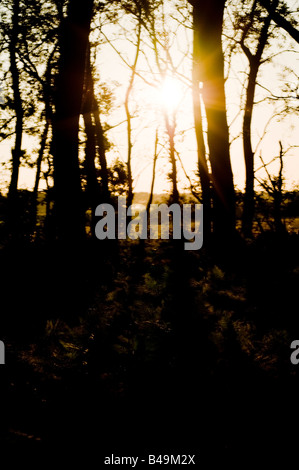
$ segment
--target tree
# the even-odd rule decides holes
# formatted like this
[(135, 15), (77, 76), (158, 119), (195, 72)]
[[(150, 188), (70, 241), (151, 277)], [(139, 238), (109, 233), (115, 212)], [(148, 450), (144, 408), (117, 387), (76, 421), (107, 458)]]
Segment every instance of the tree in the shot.
[(271, 2), (268, 0), (259, 0), (259, 3), (268, 11), (269, 15), (274, 22), (280, 27), (287, 31), (292, 38), (299, 44), (299, 34), (298, 23), (292, 16), (289, 20), (286, 16), (289, 14), (289, 9), (283, 1), (279, 9), (276, 8), (275, 2)]
[[(4, 104), (8, 114), (10, 110), (14, 113), (15, 127), (13, 132), (9, 117), (2, 127), (1, 139), (14, 135), (15, 146), (12, 150), (13, 158), (11, 180), (9, 191), (9, 217), (12, 223), (17, 225), (18, 215), (17, 211), (19, 168), (23, 162), (32, 170), (36, 164), (35, 180), (32, 197), (27, 200), (30, 205), (32, 230), (35, 226), (38, 188), (42, 171), (42, 164), (51, 131), (52, 121), (52, 103), (53, 77), (57, 64), (57, 30), (59, 22), (59, 15), (53, 2), (30, 0), (18, 3), (13, 0), (7, 0), (3, 5), (3, 12), (1, 24), (3, 39), (1, 50), (4, 60), (10, 63), (10, 74), (3, 74), (6, 91)], [(35, 163), (22, 148), (28, 135), (36, 139), (40, 138), (38, 155)], [(13, 75), (10, 81), (8, 75)]]
[(200, 72), (200, 63), (199, 42), (197, 26), (194, 21), (193, 30), (193, 52), (192, 75), (192, 83), (193, 105), (195, 132), (197, 144), (198, 164), (198, 169), (201, 187), (202, 201), (204, 208), (204, 239), (210, 235), (211, 231), (211, 207), (212, 203), (211, 184), (207, 160), (207, 154), (203, 131), (203, 119), (201, 105), (201, 98), (200, 85), (201, 81)]
[(14, 200), (17, 194), (18, 184), (19, 170), (22, 153), (23, 122), (24, 115), (20, 87), (20, 74), (17, 61), (17, 53), (18, 39), (20, 27), (20, 0), (14, 0), (12, 6), (12, 25), (10, 33), (9, 47), (10, 65), (10, 70), (12, 79), (13, 99), (16, 120), (15, 127), (15, 140), (14, 147), (12, 150), (12, 171), (9, 189), (9, 198)]
[(133, 63), (131, 67), (131, 74), (128, 86), (126, 92), (125, 99), (124, 103), (127, 121), (127, 165), (128, 187), (127, 203), (127, 207), (130, 207), (133, 201), (133, 191), (132, 162), (132, 124), (131, 122), (132, 118), (129, 105), (130, 97), (133, 89), (136, 72), (136, 69), (140, 51), (141, 39), (141, 31), (142, 27), (141, 20), (141, 15), (142, 11), (140, 7), (137, 14), (139, 15), (137, 27), (136, 48), (135, 55)]
[[(84, 87), (82, 109), (82, 113), (84, 122), (86, 138), (84, 167), (87, 180), (86, 189), (86, 197), (87, 207), (92, 209), (93, 215), (96, 206), (101, 202), (108, 202), (110, 195), (108, 185), (108, 171), (106, 157), (106, 142), (100, 116), (100, 111), (95, 90), (95, 84), (94, 67), (91, 61), (91, 46), (89, 43), (86, 58), (86, 63)], [(106, 97), (106, 102), (111, 97), (109, 91)], [(100, 171), (96, 163), (99, 159), (100, 167)], [(97, 178), (100, 174), (100, 182)]]
[[(242, 225), (242, 229), (245, 236), (251, 236), (252, 232), (252, 227), (254, 212), (254, 153), (252, 149), (251, 136), (251, 126), (256, 84), (259, 69), (262, 62), (262, 58), (269, 35), (269, 29), (272, 17), (268, 14), (266, 18), (261, 17), (261, 12), (257, 5), (257, 1), (254, 1), (249, 15), (243, 19), (242, 29), (243, 29), (240, 43), (241, 47), (249, 62), (249, 69), (243, 123), (243, 147), (245, 163), (246, 177), (246, 183), (244, 201)], [(261, 24), (261, 28), (258, 34), (256, 47), (254, 52), (251, 51), (250, 47), (246, 45), (246, 40), (252, 27), (256, 32), (259, 21)], [(277, 5), (278, 0), (274, 0), (273, 5), (273, 9)]]
[[(32, 113), (32, 125), (30, 130), (30, 134), (40, 138), (38, 154), (36, 162), (36, 171), (32, 199), (33, 218), (35, 223), (35, 215), (39, 185), (42, 173), (43, 160), (46, 152), (52, 131), (53, 111), (53, 103), (54, 77), (57, 73), (58, 63), (58, 36), (59, 26), (63, 16), (61, 10), (64, 2), (60, 2), (60, 6), (56, 1), (49, 2), (45, 1), (41, 2), (34, 0), (28, 0), (23, 7), (22, 14), (26, 19), (22, 21), (20, 43), (18, 49), (18, 56), (26, 77), (35, 101)], [(43, 130), (40, 129), (43, 122)]]
[(280, 140), (279, 145), (279, 170), (277, 176), (272, 176), (269, 172), (261, 154), (260, 157), (262, 163), (262, 167), (265, 171), (268, 179), (261, 180), (256, 178), (260, 185), (266, 192), (273, 202), (273, 209), (274, 227), (275, 231), (279, 234), (283, 234), (287, 231), (285, 225), (282, 220), (282, 209), (284, 196), (283, 191), (284, 184), (283, 167), (283, 158), (286, 152), (283, 149), (282, 143)]
[(88, 41), (93, 10), (93, 0), (88, 0), (83, 3), (78, 0), (74, 0), (69, 3), (67, 15), (61, 26), (60, 39), (60, 56), (59, 73), (57, 78), (55, 100), (55, 110), (53, 130), (53, 147), (55, 194), (55, 212), (58, 238), (64, 241), (78, 241), (84, 238), (85, 230), (85, 224), (80, 174), (78, 158), (78, 144), (79, 118), (81, 111), (86, 55), (88, 48)]
[(149, 213), (151, 204), (152, 204), (154, 194), (154, 190), (156, 171), (156, 165), (159, 153), (158, 152), (158, 142), (159, 138), (158, 133), (158, 129), (156, 129), (155, 136), (154, 156), (153, 161), (152, 177), (151, 186), (149, 197), (147, 202), (146, 211), (147, 215)]
[[(169, 46), (169, 34), (165, 26), (164, 0), (152, 1), (147, 1), (129, 2), (125, 2), (125, 9), (137, 22), (137, 42), (135, 60), (131, 69), (131, 80), (137, 74), (136, 69), (137, 61), (140, 49), (140, 42), (141, 26), (147, 32), (150, 42), (150, 49), (154, 59), (156, 68), (153, 67), (148, 63), (153, 78), (152, 87), (162, 89), (168, 73), (172, 65), (172, 61)], [(171, 166), (171, 170), (169, 176), (172, 186), (171, 200), (176, 203), (179, 198), (179, 193), (177, 185), (177, 169), (176, 158), (175, 139), (176, 125), (175, 112), (170, 116), (166, 108), (162, 105), (162, 113), (169, 145), (169, 159)], [(132, 92), (129, 85), (128, 91)], [(158, 22), (162, 23), (157, 27)], [(175, 70), (170, 70), (171, 74)]]
[(202, 95), (207, 118), (208, 134), (209, 156), (212, 170), (213, 192), (213, 231), (216, 237), (227, 239), (231, 236), (235, 228), (235, 195), (229, 148), (229, 137), (226, 113), (226, 104), (224, 84), (224, 63), (222, 47), (222, 34), (223, 16), (225, 4), (225, 0), (215, 0), (207, 2), (200, 0), (193, 0), (189, 2), (193, 5), (193, 25), (197, 32), (197, 44), (200, 61), (200, 79), (203, 85)]
[(90, 55), (90, 48), (88, 44), (86, 59), (85, 79), (82, 108), (82, 112), (84, 123), (84, 128), (86, 136), (85, 153), (85, 158), (84, 165), (87, 183), (86, 184), (86, 204), (89, 209), (90, 207), (94, 216), (95, 209), (100, 200), (100, 186), (97, 177), (97, 172), (95, 163), (96, 157), (96, 131), (93, 118), (94, 98), (94, 87)]
[(98, 156), (100, 164), (101, 190), (101, 197), (103, 201), (108, 201), (110, 197), (109, 186), (109, 179), (107, 163), (106, 156), (106, 143), (104, 133), (104, 131), (101, 120), (100, 111), (94, 88), (93, 89), (92, 112), (94, 117), (95, 131), (97, 151)]
[[(133, 178), (131, 169), (132, 155), (132, 116), (129, 107), (129, 99), (131, 95), (136, 76), (142, 79), (146, 85), (153, 87), (155, 89), (162, 89), (168, 72), (172, 73), (174, 70), (168, 44), (170, 43), (169, 34), (165, 27), (164, 0), (152, 1), (147, 1), (139, 0), (135, 2), (129, 0), (122, 3), (122, 7), (126, 14), (130, 15), (136, 23), (136, 39), (129, 41), (134, 44), (135, 50), (134, 58), (131, 65), (122, 55), (108, 38), (106, 38), (109, 43), (125, 64), (131, 71), (129, 82), (126, 93), (125, 100), (125, 107), (127, 122), (127, 150), (128, 188), (128, 198), (127, 203), (129, 206), (133, 196)], [(172, 191), (171, 198), (173, 202), (178, 201), (179, 197), (179, 193), (177, 183), (177, 170), (175, 140), (176, 125), (175, 112), (170, 116), (167, 109), (161, 105), (165, 128), (167, 136), (169, 148), (168, 154), (171, 167), (171, 171), (168, 175), (172, 185)], [(146, 55), (145, 50), (141, 49), (141, 35), (142, 29), (146, 32), (150, 43), (146, 45), (155, 64), (151, 64), (148, 59), (147, 62), (152, 79), (148, 80), (144, 71), (140, 73), (137, 69), (137, 63), (141, 51), (145, 57)]]
[[(169, 46), (170, 42), (169, 37), (169, 33), (166, 28), (165, 25), (164, 2), (161, 1), (162, 11), (161, 15), (157, 11), (157, 7), (152, 9), (150, 13), (148, 12), (145, 23), (144, 23), (149, 35), (152, 45), (157, 71), (156, 75), (158, 76), (159, 88), (162, 89), (167, 83), (168, 73), (173, 74), (175, 71), (173, 64)], [(178, 109), (174, 109), (170, 112), (162, 103), (162, 112), (167, 136), (169, 144), (169, 159), (171, 166), (171, 171), (168, 175), (172, 185), (171, 202), (176, 203), (179, 201), (179, 194), (177, 182), (177, 168), (175, 142), (176, 124), (176, 116)], [(158, 32), (157, 25), (158, 13), (162, 23), (162, 30)]]

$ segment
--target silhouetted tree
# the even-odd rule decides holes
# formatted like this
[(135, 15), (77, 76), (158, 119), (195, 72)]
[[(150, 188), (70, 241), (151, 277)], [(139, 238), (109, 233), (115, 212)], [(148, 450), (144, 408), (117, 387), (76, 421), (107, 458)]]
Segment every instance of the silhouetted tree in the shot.
[(146, 211), (148, 215), (150, 208), (150, 207), (152, 203), (154, 194), (154, 190), (156, 171), (156, 165), (158, 157), (158, 142), (159, 138), (158, 133), (158, 129), (156, 129), (155, 138), (154, 156), (153, 160), (152, 179), (150, 192), (149, 197), (147, 202)]
[[(160, 83), (160, 87), (163, 87), (164, 82), (167, 78), (168, 72), (169, 72), (168, 67), (171, 61), (171, 56), (169, 48), (169, 41), (168, 34), (165, 27), (165, 16), (163, 11), (161, 20), (162, 20), (162, 28), (161, 36), (164, 37), (164, 42), (158, 39), (157, 21), (159, 13), (159, 10), (153, 9), (147, 17), (146, 27), (150, 36)], [(168, 175), (172, 186), (172, 190), (170, 198), (171, 202), (176, 203), (179, 201), (179, 194), (177, 176), (177, 168), (175, 142), (176, 120), (177, 109), (175, 109), (170, 112), (162, 104), (162, 110), (166, 132), (169, 144), (169, 159), (171, 166), (171, 171)], [(165, 60), (164, 55), (167, 59)]]
[[(59, 23), (58, 13), (54, 2), (38, 2), (34, 0), (29, 0), (25, 3), (12, 0), (7, 0), (3, 6), (3, 14), (1, 25), (4, 37), (2, 45), (4, 52), (6, 43), (12, 79), (8, 81), (8, 76), (4, 74), (7, 93), (5, 103), (8, 111), (13, 110), (15, 117), (15, 128), (13, 133), (15, 142), (12, 152), (13, 156), (11, 180), (9, 190), (9, 219), (18, 221), (18, 215), (14, 213), (18, 206), (17, 202), (19, 169), (22, 161), (21, 157), (25, 157), (25, 164), (32, 168), (36, 165), (36, 170), (34, 186), (30, 203), (32, 230), (34, 230), (36, 219), (36, 202), (41, 173), (43, 157), (47, 146), (47, 139), (51, 132), (52, 112), (52, 103), (51, 99), (53, 80), (53, 71), (57, 65), (57, 27)], [(28, 155), (21, 148), (24, 137), (29, 135), (34, 136), (36, 140), (40, 137), (37, 161), (33, 163)], [(11, 205), (13, 198), (17, 204)]]
[(75, 241), (84, 238), (85, 230), (85, 224), (78, 156), (78, 144), (79, 118), (81, 111), (86, 54), (88, 47), (88, 41), (93, 10), (93, 0), (88, 0), (83, 3), (78, 0), (72, 0), (68, 6), (67, 16), (61, 25), (60, 50), (60, 60), (59, 73), (57, 79), (55, 99), (55, 111), (53, 133), (54, 180), (55, 184), (55, 212), (58, 237), (63, 240)]
[[(243, 30), (240, 43), (242, 49), (248, 59), (249, 65), (248, 81), (246, 91), (246, 97), (243, 121), (243, 147), (245, 163), (246, 179), (243, 213), (242, 224), (242, 229), (245, 236), (251, 236), (252, 232), (252, 227), (254, 212), (254, 153), (252, 149), (251, 136), (251, 125), (257, 76), (262, 60), (263, 53), (268, 42), (269, 30), (271, 19), (270, 14), (266, 18), (261, 17), (261, 12), (257, 5), (257, 1), (254, 1), (249, 15), (243, 19), (244, 22), (242, 26)], [(252, 52), (250, 47), (246, 45), (246, 39), (252, 27), (255, 32), (258, 28), (260, 22), (262, 27), (258, 33), (257, 44), (254, 52)], [(274, 0), (273, 7), (278, 4), (278, 0)]]
[(15, 113), (16, 122), (15, 123), (15, 142), (12, 151), (12, 171), (9, 189), (9, 195), (10, 199), (15, 198), (17, 193), (18, 185), (19, 170), (22, 153), (23, 122), (24, 114), (20, 88), (20, 75), (17, 58), (18, 42), (18, 38), (20, 30), (20, 0), (14, 0), (12, 6), (12, 24), (10, 32), (9, 46), (10, 70), (12, 79), (13, 99), (13, 105)]
[(222, 47), (222, 31), (225, 0), (215, 0), (207, 2), (200, 0), (189, 0), (193, 7), (193, 22), (196, 33), (198, 52), (200, 59), (200, 75), (203, 85), (202, 94), (207, 118), (208, 134), (209, 155), (212, 171), (213, 188), (213, 232), (219, 238), (229, 238), (235, 230), (235, 195), (229, 148), (229, 138), (226, 111), (226, 104), (224, 84), (224, 63)]
[(286, 2), (281, 2), (278, 9), (276, 3), (277, 2), (272, 2), (268, 0), (259, 0), (259, 2), (268, 12), (272, 20), (280, 27), (287, 31), (290, 36), (299, 44), (299, 35), (298, 22), (294, 19)]
[(38, 193), (40, 181), (42, 174), (42, 165), (47, 145), (47, 141), (51, 130), (52, 130), (53, 113), (52, 103), (53, 99), (52, 74), (53, 69), (57, 66), (56, 60), (53, 60), (56, 51), (56, 47), (54, 47), (48, 59), (44, 77), (40, 78), (40, 81), (42, 85), (42, 92), (44, 103), (44, 109), (41, 117), (43, 117), (45, 122), (44, 127), (40, 139), (40, 145), (38, 153), (38, 157), (36, 163), (36, 172), (32, 198), (32, 203), (33, 223), (34, 227), (36, 223)]
[(125, 101), (124, 103), (127, 121), (127, 165), (128, 187), (127, 203), (127, 207), (130, 207), (133, 201), (133, 187), (132, 164), (132, 149), (133, 145), (132, 140), (132, 118), (129, 105), (130, 100), (130, 96), (132, 92), (136, 73), (136, 69), (140, 51), (141, 39), (141, 31), (142, 27), (141, 20), (141, 14), (142, 12), (140, 7), (139, 12), (139, 18), (137, 26), (136, 48), (135, 55), (133, 63), (131, 67), (131, 74), (125, 97)]
[(196, 140), (197, 142), (198, 164), (198, 169), (201, 187), (202, 201), (204, 208), (204, 239), (210, 235), (212, 218), (211, 210), (212, 200), (211, 184), (207, 160), (207, 154), (203, 131), (203, 119), (201, 105), (201, 97), (200, 86), (201, 82), (200, 69), (200, 63), (201, 59), (199, 51), (199, 42), (197, 25), (194, 21), (193, 28), (193, 57), (192, 80), (193, 104), (194, 119)]
[(96, 206), (100, 201), (100, 188), (97, 176), (96, 163), (95, 165), (96, 155), (96, 143), (95, 126), (93, 120), (93, 113), (92, 115), (94, 93), (93, 90), (93, 81), (90, 60), (90, 52), (88, 51), (86, 59), (85, 89), (84, 91), (82, 112), (84, 123), (84, 128), (86, 136), (85, 153), (85, 158), (84, 165), (87, 183), (86, 184), (86, 199), (87, 207), (91, 207), (93, 215)]
[(284, 182), (283, 169), (283, 158), (285, 154), (283, 147), (281, 142), (279, 142), (279, 170), (277, 176), (274, 176), (269, 173), (267, 166), (264, 161), (260, 154), (261, 163), (267, 175), (267, 179), (261, 180), (256, 178), (259, 183), (262, 187), (267, 193), (271, 199), (273, 204), (273, 208), (274, 228), (277, 233), (281, 234), (286, 232), (286, 227), (282, 220), (282, 209), (284, 196), (283, 193)]

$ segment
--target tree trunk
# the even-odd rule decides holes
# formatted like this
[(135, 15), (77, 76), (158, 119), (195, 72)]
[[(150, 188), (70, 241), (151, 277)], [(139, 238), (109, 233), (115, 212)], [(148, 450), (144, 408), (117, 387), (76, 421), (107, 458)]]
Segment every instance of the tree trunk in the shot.
[(147, 215), (148, 213), (149, 215), (150, 206), (151, 206), (154, 194), (154, 189), (156, 170), (156, 164), (158, 156), (158, 129), (156, 129), (155, 141), (155, 145), (153, 162), (152, 179), (150, 193), (146, 208)]
[(101, 182), (102, 198), (104, 202), (108, 202), (110, 198), (109, 184), (107, 163), (106, 156), (104, 136), (104, 133), (101, 122), (99, 108), (95, 97), (94, 95), (93, 102), (93, 114), (95, 122), (96, 132), (96, 138), (98, 153), (100, 164), (101, 169), (100, 173), (101, 175)]
[(45, 149), (46, 147), (47, 138), (49, 130), (49, 122), (50, 121), (46, 120), (44, 129), (41, 138), (39, 151), (36, 166), (37, 164), (35, 182), (33, 190), (33, 195), (35, 202), (37, 196), (40, 179), (41, 167)]
[(46, 118), (45, 126), (41, 138), (39, 151), (37, 160), (37, 164), (35, 182), (32, 195), (32, 207), (31, 211), (32, 217), (32, 229), (34, 230), (36, 226), (37, 218), (38, 193), (38, 189), (40, 180), (41, 168), (42, 163), (46, 146), (49, 129), (49, 122)]
[(86, 62), (85, 85), (82, 111), (86, 135), (85, 158), (85, 168), (87, 181), (86, 194), (87, 207), (91, 208), (94, 217), (95, 207), (100, 203), (100, 186), (98, 182), (95, 163), (96, 157), (96, 127), (93, 118), (94, 96), (94, 92), (92, 72), (90, 60), (90, 48), (88, 44)]
[(137, 41), (134, 62), (132, 66), (131, 75), (125, 98), (125, 103), (124, 103), (127, 121), (127, 166), (128, 186), (127, 203), (127, 207), (131, 207), (133, 200), (133, 187), (132, 168), (131, 164), (132, 158), (132, 146), (133, 148), (132, 139), (132, 126), (131, 121), (132, 119), (129, 106), (129, 102), (131, 93), (132, 92), (135, 78), (137, 64), (139, 56), (140, 51), (141, 35), (141, 20), (139, 19), (137, 34)]
[(198, 159), (198, 169), (202, 195), (202, 201), (204, 208), (204, 239), (210, 235), (211, 231), (211, 191), (210, 187), (211, 183), (209, 173), (206, 156), (206, 148), (204, 140), (202, 120), (201, 101), (200, 90), (199, 88), (201, 80), (200, 73), (200, 57), (198, 47), (198, 36), (197, 25), (194, 23), (193, 54), (192, 82), (193, 104), (194, 120), (197, 145)]
[(93, 0), (87, 0), (83, 3), (79, 0), (72, 0), (69, 4), (67, 17), (62, 25), (60, 53), (60, 67), (57, 82), (55, 102), (55, 116), (53, 130), (54, 152), (55, 211), (57, 232), (58, 239), (63, 241), (74, 242), (82, 240), (85, 234), (85, 223), (78, 155), (78, 144), (79, 118), (81, 110), (85, 65), (93, 6)]
[[(264, 20), (255, 55), (254, 53), (253, 55), (244, 43), (245, 36), (242, 39), (241, 46), (249, 61), (249, 65), (250, 67), (247, 87), (245, 108), (243, 122), (243, 147), (245, 163), (246, 182), (242, 222), (242, 230), (244, 235), (248, 237), (252, 236), (252, 228), (254, 213), (254, 154), (252, 149), (251, 136), (251, 126), (254, 103), (254, 99), (257, 76), (265, 46), (266, 46), (271, 19), (270, 15)], [(274, 0), (273, 4), (276, 8), (278, 0)], [(252, 9), (252, 18), (254, 18), (254, 12)], [(254, 3), (253, 9), (256, 8)]]
[(283, 151), (282, 144), (283, 143), (279, 142), (280, 148), (279, 158), (280, 162), (280, 166), (278, 176), (275, 184), (273, 184), (274, 206), (274, 217), (275, 229), (277, 233), (282, 234), (286, 232), (285, 226), (282, 220), (282, 213), (283, 191), (283, 185), (284, 181), (283, 176)]
[(254, 154), (252, 149), (251, 136), (251, 126), (256, 80), (259, 66), (259, 62), (255, 63), (251, 63), (246, 94), (246, 99), (243, 123), (243, 148), (245, 163), (245, 190), (243, 211), (242, 218), (242, 229), (243, 233), (246, 237), (250, 237), (252, 234), (252, 227), (254, 212)]
[(45, 120), (45, 126), (41, 137), (40, 146), (37, 162), (35, 182), (33, 191), (32, 200), (32, 207), (33, 229), (36, 224), (37, 208), (37, 204), (38, 190), (41, 174), (41, 168), (43, 160), (47, 142), (49, 131), (52, 125), (53, 119), (53, 113), (51, 101), (51, 85), (52, 63), (53, 57), (55, 53), (56, 47), (54, 47), (49, 57), (44, 77), (43, 88), (43, 96), (45, 104), (44, 114)]
[(95, 128), (92, 119), (91, 111), (84, 110), (83, 115), (86, 136), (85, 157), (85, 167), (87, 182), (86, 194), (87, 196), (87, 206), (91, 208), (93, 212), (95, 208), (99, 202), (100, 190), (97, 178), (96, 171), (95, 163), (96, 151)]
[(208, 129), (208, 143), (214, 188), (213, 211), (213, 231), (217, 239), (229, 239), (235, 230), (235, 196), (229, 148), (229, 138), (226, 111), (224, 69), (224, 62), (221, 38), (225, 0), (214, 0), (207, 2), (203, 0), (192, 1), (193, 6), (194, 24), (197, 30), (198, 50), (200, 58), (200, 74), (203, 85), (203, 100), (206, 112)]
[[(173, 121), (171, 124), (168, 111), (164, 106), (163, 108), (163, 114), (165, 126), (169, 141), (169, 157), (172, 170), (169, 176), (172, 184), (172, 193), (170, 198), (172, 203), (177, 203), (179, 200), (179, 194), (177, 186), (177, 172), (175, 152), (174, 135), (175, 137), (175, 114), (172, 115)], [(161, 80), (164, 80), (166, 75), (165, 74), (164, 66), (159, 54), (157, 35), (155, 28), (154, 20), (151, 25), (151, 36), (155, 59), (157, 67)]]
[(127, 97), (125, 103), (125, 108), (127, 120), (127, 147), (128, 145), (127, 152), (127, 171), (128, 185), (127, 204), (127, 208), (131, 206), (133, 201), (133, 185), (132, 170), (131, 166), (132, 150), (132, 137), (131, 116), (128, 104), (128, 102)]
[(178, 203), (179, 199), (179, 194), (177, 186), (177, 170), (175, 152), (175, 145), (174, 141), (175, 129), (175, 123), (171, 123), (168, 115), (167, 110), (164, 110), (164, 117), (166, 129), (168, 135), (169, 143), (169, 157), (171, 165), (172, 170), (170, 174), (170, 178), (172, 185), (171, 203)]
[[(106, 202), (110, 199), (108, 183), (108, 173), (105, 148), (104, 135), (100, 117), (99, 107), (96, 98), (94, 88), (94, 81), (92, 71), (92, 66), (90, 60), (90, 44), (88, 44), (88, 48), (86, 60), (86, 69), (85, 100), (83, 114), (86, 126), (86, 131), (88, 132), (90, 149), (88, 151), (89, 155), (87, 164), (88, 168), (88, 179), (90, 183), (89, 187), (94, 201), (92, 205), (95, 206), (102, 202)], [(101, 186), (98, 182), (95, 160), (97, 156), (99, 157), (101, 178)], [(93, 151), (90, 146), (95, 146)], [(84, 115), (89, 113), (89, 117)]]
[(16, 117), (15, 132), (15, 142), (14, 147), (12, 150), (12, 171), (9, 189), (9, 197), (11, 200), (15, 198), (17, 194), (19, 170), (22, 152), (21, 145), (22, 147), (23, 123), (23, 109), (20, 88), (20, 82), (19, 71), (17, 65), (17, 49), (19, 26), (19, 22), (20, 4), (19, 0), (14, 0), (13, 5), (13, 11), (11, 35), (9, 43), (10, 65), (10, 70), (12, 78), (12, 84), (14, 105), (14, 109)]

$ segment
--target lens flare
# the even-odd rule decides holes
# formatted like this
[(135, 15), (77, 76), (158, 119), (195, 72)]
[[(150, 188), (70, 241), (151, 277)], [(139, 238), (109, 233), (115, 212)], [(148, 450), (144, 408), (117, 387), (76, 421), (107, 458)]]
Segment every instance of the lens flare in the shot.
[(164, 107), (169, 113), (173, 113), (175, 111), (183, 97), (183, 92), (181, 83), (176, 79), (172, 77), (168, 76), (164, 80), (161, 89), (161, 97), (162, 103)]

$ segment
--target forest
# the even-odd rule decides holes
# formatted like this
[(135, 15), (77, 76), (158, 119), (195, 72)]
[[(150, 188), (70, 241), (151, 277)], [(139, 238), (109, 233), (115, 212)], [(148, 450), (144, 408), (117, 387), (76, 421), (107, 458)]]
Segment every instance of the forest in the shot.
[(298, 310), (299, 263), (299, 106), (299, 0), (44, 0), (0, 0), (0, 261), (1, 265), (0, 332), (0, 376), (2, 403), (0, 438), (0, 452), (9, 449), (11, 461), (27, 454), (31, 465), (41, 450), (44, 460), (66, 453), (68, 458), (84, 456), (85, 467), (109, 465), (139, 466), (188, 463), (204, 470), (226, 464), (239, 469), (249, 463), (255, 468), (269, 468), (273, 462), (285, 468), (296, 463), (298, 408), (299, 333)]

